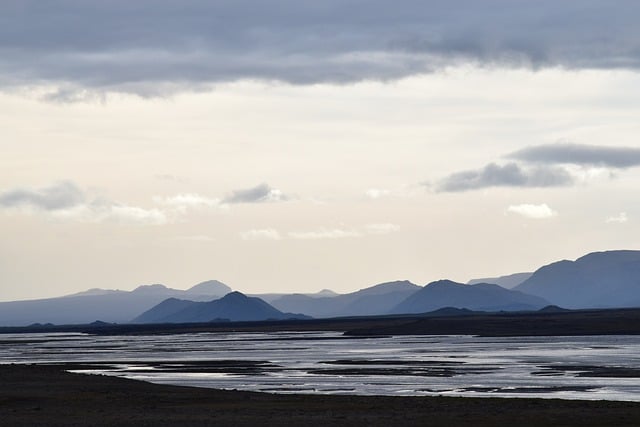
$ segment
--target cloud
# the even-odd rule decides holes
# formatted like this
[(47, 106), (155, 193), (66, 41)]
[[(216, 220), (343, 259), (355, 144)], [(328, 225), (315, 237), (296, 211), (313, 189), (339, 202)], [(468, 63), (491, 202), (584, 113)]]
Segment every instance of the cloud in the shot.
[(607, 223), (618, 223), (620, 224), (628, 222), (628, 217), (625, 211), (618, 214), (619, 215), (609, 217), (604, 221)]
[(63, 181), (47, 187), (36, 189), (28, 189), (22, 188), (10, 190), (0, 193), (0, 208), (25, 211), (31, 213), (44, 213), (56, 218), (88, 222), (108, 222), (158, 225), (167, 223), (168, 219), (163, 211), (156, 209), (146, 209), (114, 202), (107, 199), (97, 198), (90, 199), (75, 183), (68, 181)]
[(184, 236), (178, 236), (172, 239), (175, 240), (179, 241), (200, 242), (210, 242), (215, 241), (215, 239), (209, 236), (205, 235), (188, 235)]
[(529, 168), (522, 167), (516, 163), (511, 162), (504, 165), (490, 163), (481, 169), (456, 172), (446, 177), (436, 184), (436, 191), (445, 192), (458, 192), (493, 187), (552, 187), (569, 185), (573, 183), (573, 178), (566, 170), (558, 167), (540, 166)]
[(277, 230), (273, 229), (252, 229), (240, 233), (241, 239), (246, 240), (281, 240), (282, 238), (280, 234)]
[(304, 240), (313, 240), (332, 239), (355, 238), (364, 237), (368, 235), (379, 235), (393, 233), (400, 229), (399, 225), (388, 223), (372, 223), (356, 229), (332, 228), (322, 228), (317, 230), (305, 231), (292, 231), (283, 235), (277, 230), (272, 228), (260, 229), (252, 229), (239, 233), (241, 239), (246, 240), (281, 240), (285, 239)]
[(57, 210), (50, 215), (54, 218), (93, 223), (111, 223), (141, 225), (162, 225), (170, 222), (165, 212), (158, 209), (147, 209), (139, 207), (126, 205), (103, 199), (97, 199), (90, 202), (77, 205), (67, 209)]
[(290, 232), (287, 234), (290, 238), (297, 239), (307, 239), (311, 240), (326, 239), (331, 239), (354, 238), (364, 237), (368, 235), (376, 235), (387, 234), (399, 231), (400, 226), (396, 224), (386, 223), (371, 223), (357, 229), (342, 229), (338, 228), (332, 229), (323, 229), (311, 231), (306, 231)]
[(590, 145), (563, 143), (542, 145), (524, 148), (509, 155), (509, 158), (530, 162), (549, 164), (569, 164), (589, 166), (617, 168), (627, 168), (640, 166), (640, 148), (628, 147), (613, 147)]
[(376, 223), (374, 224), (369, 224), (364, 227), (365, 232), (369, 234), (387, 234), (399, 231), (400, 230), (400, 226), (396, 224), (388, 223)]
[(640, 29), (637, 24), (640, 6), (636, 0), (619, 0), (613, 5), (608, 0), (583, 0), (579, 2), (543, 0), (525, 4), (508, 0), (430, 0), (369, 1), (364, 4), (358, 0), (327, 0), (319, 3), (294, 0), (252, 1), (152, 0), (93, 2), (65, 0), (7, 0), (0, 3), (0, 81), (3, 87), (25, 87), (41, 84), (58, 86), (48, 97), (64, 101), (88, 98), (87, 91), (135, 93), (144, 96), (205, 88), (214, 83), (250, 79), (306, 84), (325, 82), (346, 83), (370, 79), (387, 80), (423, 73), (462, 63), (515, 67), (618, 68), (640, 69)]
[(390, 194), (390, 190), (372, 188), (365, 191), (365, 195), (370, 198), (373, 199), (378, 199), (382, 197), (386, 196)]
[(553, 210), (546, 204), (541, 204), (537, 205), (533, 204), (521, 204), (519, 205), (512, 205), (507, 208), (507, 212), (514, 213), (522, 216), (527, 218), (536, 219), (543, 219), (550, 218), (558, 214)]
[(193, 193), (184, 193), (168, 197), (161, 197), (157, 196), (152, 199), (157, 203), (173, 207), (183, 211), (187, 209), (211, 208), (220, 207), (220, 200), (216, 198), (209, 198)]
[(338, 239), (347, 238), (362, 237), (362, 233), (355, 230), (333, 229), (322, 229), (313, 231), (289, 232), (288, 235), (289, 237), (295, 239), (313, 240), (324, 239)]
[(122, 223), (144, 224), (153, 225), (160, 225), (168, 223), (168, 219), (164, 212), (158, 209), (145, 209), (139, 207), (115, 204), (109, 204), (93, 210), (91, 216), (93, 221), (104, 221)]
[(37, 189), (31, 189), (19, 188), (0, 193), (0, 207), (7, 208), (28, 208), (45, 211), (53, 211), (71, 208), (84, 202), (85, 197), (82, 191), (73, 183), (69, 181), (63, 181), (50, 186)]
[(268, 184), (261, 184), (252, 188), (238, 190), (234, 191), (221, 202), (227, 204), (250, 203), (256, 203), (287, 201), (289, 198), (285, 195), (279, 190), (271, 188)]

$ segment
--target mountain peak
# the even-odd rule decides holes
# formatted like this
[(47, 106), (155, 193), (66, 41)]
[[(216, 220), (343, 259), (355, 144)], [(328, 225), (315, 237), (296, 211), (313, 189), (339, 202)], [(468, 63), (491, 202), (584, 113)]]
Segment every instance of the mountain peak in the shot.
[(143, 285), (139, 286), (132, 291), (132, 292), (141, 293), (149, 293), (170, 290), (165, 285), (159, 284), (154, 284), (150, 285)]
[(442, 279), (435, 281), (431, 282), (425, 286), (444, 286), (457, 285), (466, 286), (461, 283), (455, 282), (451, 280), (447, 279)]
[(233, 290), (227, 285), (217, 280), (209, 280), (197, 284), (190, 288), (185, 292), (192, 295), (204, 295), (219, 296), (226, 295)]
[(238, 291), (232, 291), (223, 296), (220, 300), (223, 301), (230, 301), (235, 300), (237, 301), (250, 299), (246, 295)]
[(572, 309), (581, 308), (633, 307), (640, 306), (640, 251), (630, 250), (613, 250), (607, 251), (590, 253), (579, 258), (575, 261), (566, 260), (552, 263), (539, 268), (532, 276), (514, 289), (544, 298), (554, 304)]
[(640, 260), (640, 251), (634, 250), (612, 250), (608, 251), (593, 252), (576, 259), (575, 263), (587, 263), (597, 261), (603, 262), (609, 260), (615, 260), (616, 262), (635, 261)]
[(401, 280), (395, 281), (382, 283), (366, 288), (359, 290), (353, 294), (361, 294), (372, 295), (388, 293), (400, 290), (402, 289), (407, 290), (413, 289), (418, 290), (420, 287), (407, 280)]
[(445, 307), (452, 307), (460, 309), (467, 309), (477, 311), (497, 311), (504, 310), (509, 311), (538, 309), (550, 304), (543, 299), (512, 290), (505, 289), (497, 285), (484, 283), (472, 285), (467, 285), (444, 279), (433, 282), (425, 286), (396, 306), (390, 313), (425, 313)]
[(135, 321), (139, 323), (174, 323), (219, 321), (223, 319), (230, 321), (249, 321), (272, 320), (294, 318), (307, 318), (305, 316), (288, 313), (283, 313), (259, 298), (249, 297), (239, 292), (235, 291), (229, 293), (222, 298), (207, 302), (197, 302), (172, 299), (168, 299), (139, 316)]

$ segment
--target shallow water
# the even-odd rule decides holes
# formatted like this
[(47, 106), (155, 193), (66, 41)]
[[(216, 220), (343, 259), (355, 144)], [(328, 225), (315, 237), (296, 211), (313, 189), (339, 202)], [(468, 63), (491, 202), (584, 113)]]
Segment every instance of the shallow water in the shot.
[(81, 334), (30, 334), (0, 335), (0, 363), (66, 363), (71, 371), (114, 375), (152, 382), (203, 387), (288, 393), (313, 393), (379, 395), (432, 395), (530, 397), (640, 401), (640, 336), (628, 336), (482, 338), (467, 336), (416, 336), (361, 338), (346, 337), (332, 332), (280, 333), (211, 333), (141, 336), (93, 336)]

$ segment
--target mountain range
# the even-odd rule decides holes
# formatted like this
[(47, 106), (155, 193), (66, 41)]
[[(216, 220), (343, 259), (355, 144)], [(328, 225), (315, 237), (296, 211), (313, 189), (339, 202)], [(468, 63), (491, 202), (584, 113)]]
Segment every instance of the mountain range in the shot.
[(303, 294), (296, 294), (286, 295), (271, 301), (272, 305), (281, 311), (300, 312), (315, 317), (360, 316), (382, 314), (387, 314), (397, 304), (401, 302), (422, 288), (406, 280), (383, 283), (351, 293), (326, 297), (311, 296)]
[(304, 319), (310, 317), (301, 314), (283, 313), (261, 299), (256, 297), (249, 297), (236, 291), (230, 293), (219, 299), (206, 302), (198, 302), (182, 300), (171, 298), (164, 301), (134, 319), (132, 323), (189, 323), (219, 321), (250, 321), (296, 319)]
[(141, 286), (132, 291), (94, 289), (63, 297), (26, 301), (0, 302), (0, 326), (22, 326), (37, 323), (69, 324), (88, 323), (98, 320), (115, 323), (140, 322), (208, 322), (214, 320), (252, 320), (285, 319), (303, 315), (322, 318), (329, 317), (424, 313), (448, 307), (480, 311), (513, 311), (536, 310), (551, 304), (572, 309), (591, 308), (640, 307), (640, 251), (621, 250), (591, 253), (574, 261), (564, 260), (546, 265), (531, 273), (519, 273), (494, 278), (476, 279), (464, 284), (441, 280), (420, 286), (406, 280), (383, 283), (343, 295), (326, 290), (313, 294), (269, 294), (246, 296), (215, 280), (203, 282), (185, 291), (168, 288), (162, 285)]
[(172, 289), (162, 285), (144, 285), (130, 291), (95, 289), (62, 297), (32, 300), (7, 302), (0, 302), (0, 325), (7, 326), (23, 326), (35, 323), (71, 324), (89, 323), (97, 320), (116, 323), (125, 323), (164, 300), (168, 298), (178, 298), (196, 301), (206, 301), (223, 296), (233, 290), (220, 281), (212, 280), (200, 283), (187, 290)]
[(394, 314), (423, 313), (436, 310), (445, 307), (463, 308), (478, 311), (516, 311), (537, 310), (550, 304), (545, 299), (520, 292), (503, 288), (495, 284), (483, 283), (467, 285), (447, 280), (440, 280), (427, 285), (394, 307), (390, 312)]
[(521, 273), (516, 273), (504, 276), (488, 278), (472, 279), (466, 283), (470, 285), (473, 285), (481, 283), (486, 283), (495, 284), (507, 289), (512, 289), (522, 283), (534, 274), (531, 272), (525, 272)]
[(588, 254), (574, 261), (565, 260), (553, 263), (540, 268), (529, 278), (513, 289), (544, 298), (559, 306), (567, 308), (593, 308), (640, 307), (640, 251), (620, 250), (619, 251), (597, 252)]

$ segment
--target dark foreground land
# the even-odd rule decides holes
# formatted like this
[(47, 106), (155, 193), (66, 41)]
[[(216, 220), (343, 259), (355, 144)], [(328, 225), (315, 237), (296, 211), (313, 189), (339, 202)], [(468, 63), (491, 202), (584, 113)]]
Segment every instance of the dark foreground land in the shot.
[(640, 426), (640, 403), (600, 401), (573, 401), (530, 399), (464, 398), (436, 397), (382, 397), (307, 395), (279, 395), (158, 385), (112, 377), (75, 374), (65, 372), (58, 366), (0, 365), (0, 425), (5, 426), (289, 426), (459, 426), (463, 425), (482, 426)]

